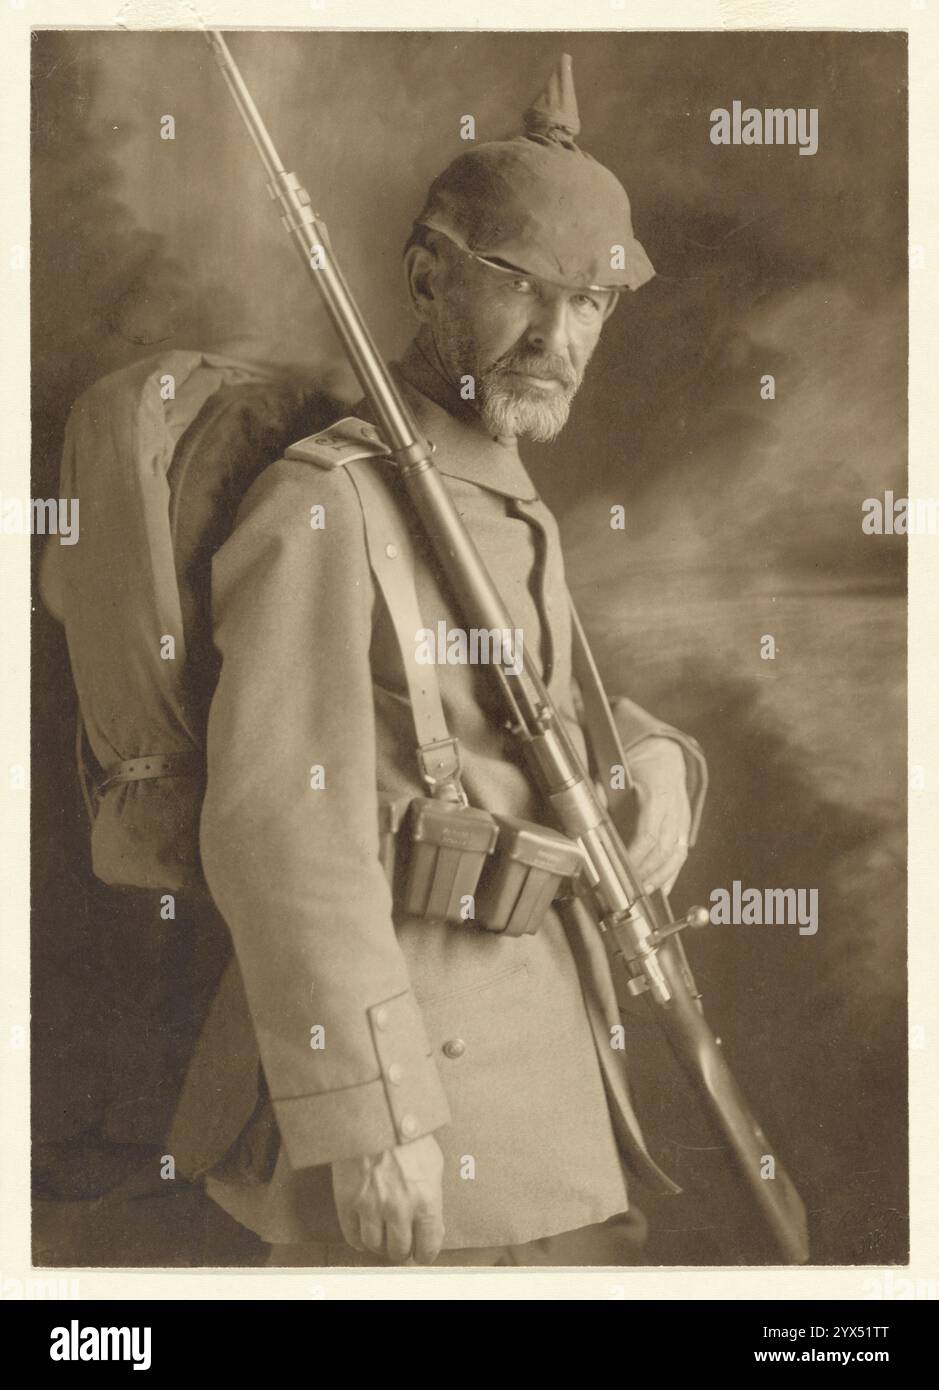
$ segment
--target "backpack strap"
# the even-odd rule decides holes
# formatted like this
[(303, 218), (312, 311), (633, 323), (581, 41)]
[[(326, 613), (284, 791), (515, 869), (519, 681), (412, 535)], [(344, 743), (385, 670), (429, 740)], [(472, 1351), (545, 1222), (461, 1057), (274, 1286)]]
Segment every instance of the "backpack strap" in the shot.
[(132, 759), (121, 760), (109, 765), (105, 770), (103, 779), (96, 785), (99, 794), (112, 785), (158, 778), (162, 779), (183, 777), (196, 778), (204, 776), (205, 770), (204, 754), (197, 750), (182, 750), (172, 753), (141, 755)]
[(432, 795), (467, 802), (460, 781), (461, 760), (458, 740), (449, 734), (434, 667), (416, 664), (414, 646), (418, 631), (423, 628), (415, 584), (416, 561), (410, 531), (395, 494), (392, 470), (374, 466), (376, 460), (390, 458), (390, 452), (373, 426), (349, 416), (323, 432), (291, 445), (284, 456), (303, 460), (328, 469), (344, 466), (355, 491), (362, 511), (369, 564), (392, 621), (404, 669), (417, 741), (417, 757), (421, 775)]

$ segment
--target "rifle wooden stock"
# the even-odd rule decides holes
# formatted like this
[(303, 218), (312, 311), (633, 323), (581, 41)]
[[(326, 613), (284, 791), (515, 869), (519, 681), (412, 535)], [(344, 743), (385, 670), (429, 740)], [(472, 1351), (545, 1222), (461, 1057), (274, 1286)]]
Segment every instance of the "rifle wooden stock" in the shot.
[[(729, 1070), (717, 1040), (707, 1024), (678, 936), (659, 941), (673, 920), (664, 895), (643, 895), (622, 840), (581, 761), (536, 669), (527, 656), (518, 675), (495, 664), (492, 669), (503, 693), (510, 728), (522, 745), (530, 774), (563, 832), (580, 843), (584, 853), (592, 916), (628, 975), (631, 991), (646, 994), (677, 1058), (692, 1079), (716, 1127), (733, 1152), (742, 1177), (785, 1262), (802, 1262), (808, 1258), (805, 1210), (793, 1185), (774, 1156), (775, 1177), (763, 1177), (766, 1158), (773, 1154)], [(330, 246), (327, 229), (312, 209), (310, 198), (293, 174), (286, 172), (220, 32), (205, 33), (266, 169), (271, 196), (281, 205), (282, 220), (324, 302), (468, 627), (510, 629), (516, 628), (433, 461), (433, 446), (425, 440), (372, 340)]]

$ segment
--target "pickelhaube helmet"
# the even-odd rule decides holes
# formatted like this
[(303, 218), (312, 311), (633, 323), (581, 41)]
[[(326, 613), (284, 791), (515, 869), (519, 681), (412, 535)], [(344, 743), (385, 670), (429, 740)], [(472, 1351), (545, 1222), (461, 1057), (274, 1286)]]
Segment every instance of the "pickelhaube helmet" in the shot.
[(655, 275), (647, 254), (633, 233), (629, 199), (617, 177), (574, 143), (581, 129), (573, 82), (571, 57), (565, 53), (545, 89), (523, 115), (524, 135), (479, 145), (459, 156), (435, 179), (415, 226), (433, 229), (479, 259), (573, 289), (636, 290)]

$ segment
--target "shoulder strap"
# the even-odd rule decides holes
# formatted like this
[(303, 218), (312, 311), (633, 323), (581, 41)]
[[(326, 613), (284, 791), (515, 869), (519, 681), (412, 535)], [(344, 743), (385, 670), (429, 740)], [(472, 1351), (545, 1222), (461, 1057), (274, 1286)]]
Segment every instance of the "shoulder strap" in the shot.
[(326, 469), (344, 466), (357, 495), (362, 512), (370, 567), (383, 597), (395, 631), (407, 683), (417, 743), (417, 758), (422, 777), (432, 793), (466, 801), (460, 782), (460, 757), (458, 740), (450, 735), (443, 709), (436, 672), (432, 666), (417, 666), (414, 645), (418, 631), (423, 627), (415, 584), (415, 557), (409, 531), (394, 497), (390, 479), (375, 462), (391, 454), (374, 427), (355, 417), (347, 417), (330, 428), (290, 446), (285, 457), (304, 460)]
[(365, 421), (351, 415), (342, 419), (323, 431), (305, 438), (289, 446), (286, 452), (286, 458), (301, 459), (322, 468), (329, 469), (354, 462), (358, 460), (390, 455), (391, 451), (381, 438), (377, 429)]
[(359, 458), (345, 465), (362, 507), (370, 565), (384, 597), (397, 638), (408, 689), (417, 740), (417, 756), (422, 776), (434, 795), (445, 794), (448, 787), (465, 802), (459, 780), (460, 757), (458, 740), (450, 735), (443, 709), (435, 667), (416, 664), (415, 643), (418, 631), (424, 626), (419, 609), (415, 581), (415, 557), (412, 543), (388, 482), (377, 467)]

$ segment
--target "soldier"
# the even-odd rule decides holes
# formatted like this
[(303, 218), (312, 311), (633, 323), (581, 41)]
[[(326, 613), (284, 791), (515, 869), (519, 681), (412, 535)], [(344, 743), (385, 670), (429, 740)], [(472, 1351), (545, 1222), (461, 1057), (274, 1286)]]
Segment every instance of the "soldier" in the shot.
[[(422, 920), (395, 903), (380, 857), (378, 805), (424, 794), (415, 759), (415, 684), (395, 616), (376, 585), (358, 496), (342, 462), (384, 448), (361, 405), (354, 420), (295, 445), (251, 487), (213, 569), (214, 637), (223, 665), (209, 715), (207, 789), (200, 828), (203, 869), (236, 951), (209, 1016), (179, 1105), (170, 1144), (179, 1172), (203, 1178), (210, 1197), (271, 1244), (274, 1264), (623, 1264), (635, 1261), (646, 1227), (631, 1194), (633, 1173), (664, 1181), (644, 1148), (620, 1053), (609, 1046), (618, 1003), (600, 934), (571, 904), (551, 906), (533, 933), (516, 936)], [(628, 198), (616, 178), (574, 144), (580, 127), (567, 57), (514, 139), (473, 147), (435, 180), (403, 258), (418, 333), (395, 373), (486, 564), (584, 757), (572, 665), (571, 619), (557, 528), (519, 458), (517, 439), (554, 439), (620, 293), (642, 286), (655, 272), (632, 231)], [(637, 792), (629, 848), (645, 885), (670, 888), (694, 838), (706, 774), (694, 742), (622, 697), (611, 702)], [(463, 785), (473, 807), (536, 821), (544, 815), (507, 739), (487, 669), (447, 663), (434, 669), (447, 726), (461, 744)], [(427, 550), (416, 538), (416, 597), (424, 627), (461, 623)], [(311, 508), (320, 507), (324, 525), (310, 529)]]

